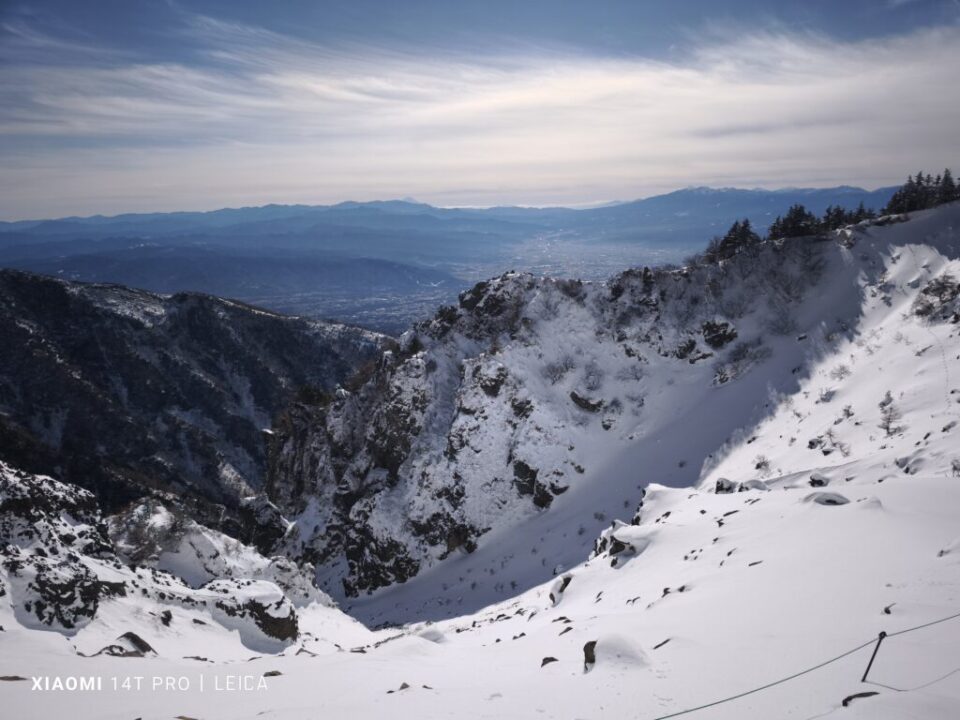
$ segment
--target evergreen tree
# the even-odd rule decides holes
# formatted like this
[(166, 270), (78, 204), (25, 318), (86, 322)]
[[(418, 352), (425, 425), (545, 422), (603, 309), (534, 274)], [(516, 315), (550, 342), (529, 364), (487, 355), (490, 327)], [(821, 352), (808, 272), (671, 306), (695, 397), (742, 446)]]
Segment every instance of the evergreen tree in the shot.
[(908, 176), (906, 183), (894, 192), (883, 211), (884, 214), (898, 214), (908, 212), (908, 206), (912, 198), (915, 194), (915, 188), (912, 176)]
[[(850, 211), (838, 206), (828, 206), (820, 222), (820, 229), (825, 230), (835, 230), (849, 225), (858, 223), (864, 220), (875, 216), (872, 210), (867, 210), (861, 200), (856, 210)], [(782, 233), (782, 220), (780, 230)]]
[(934, 206), (935, 198), (934, 185), (932, 176), (928, 173), (922, 180), (920, 184), (920, 192), (919, 207), (916, 209), (926, 209)]
[(802, 204), (796, 204), (790, 208), (782, 218), (778, 216), (770, 228), (769, 237), (775, 239), (807, 236), (817, 234), (821, 228), (821, 224), (817, 217), (810, 212)]
[(824, 229), (829, 230), (834, 230), (844, 225), (845, 213), (842, 207), (830, 205), (825, 210), (821, 223)]
[(908, 176), (907, 182), (894, 193), (884, 210), (886, 214), (906, 213), (930, 208), (960, 198), (957, 186), (948, 167), (942, 174), (934, 178), (930, 175), (919, 172), (915, 176)]
[(783, 232), (783, 219), (778, 215), (768, 229), (768, 239), (778, 239), (784, 237)]
[(903, 432), (904, 428), (896, 424), (902, 419), (902, 414), (894, 404), (890, 391), (887, 391), (879, 404), (881, 412), (881, 420), (879, 427), (884, 430), (888, 437), (892, 436), (898, 433)]
[(756, 246), (761, 242), (761, 238), (753, 229), (749, 219), (735, 221), (725, 235), (721, 238), (714, 238), (709, 245), (705, 254), (706, 258), (713, 261), (729, 259), (740, 252)]
[(944, 170), (938, 187), (937, 202), (939, 204), (950, 202), (958, 199), (958, 190), (949, 168)]
[(853, 214), (852, 221), (854, 223), (858, 223), (864, 220), (872, 218), (876, 215), (872, 209), (866, 209), (862, 201), (861, 201)]

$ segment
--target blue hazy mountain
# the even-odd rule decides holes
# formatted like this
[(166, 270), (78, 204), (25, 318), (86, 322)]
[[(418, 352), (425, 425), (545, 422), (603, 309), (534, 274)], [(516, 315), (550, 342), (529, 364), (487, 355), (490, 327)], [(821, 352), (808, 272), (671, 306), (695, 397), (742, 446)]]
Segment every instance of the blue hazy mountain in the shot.
[(861, 202), (876, 209), (886, 203), (895, 188), (883, 188), (872, 191), (846, 186), (824, 189), (791, 189), (773, 190), (695, 187), (634, 201), (617, 203), (592, 209), (505, 207), (483, 208), (444, 208), (402, 200), (340, 203), (335, 205), (271, 205), (200, 212), (180, 212), (81, 217), (0, 223), (0, 240), (6, 235), (100, 237), (127, 235), (150, 237), (202, 233), (221, 235), (243, 235), (306, 231), (316, 227), (355, 227), (506, 234), (529, 232), (531, 228), (562, 229), (566, 228), (615, 227), (644, 230), (649, 226), (671, 227), (671, 223), (692, 227), (694, 223), (721, 223), (748, 216), (755, 225), (764, 226), (794, 203), (801, 203), (817, 214), (833, 203), (852, 208)]
[(411, 320), (428, 315), (437, 305), (452, 301), (467, 284), (509, 269), (601, 279), (628, 266), (676, 262), (720, 234), (735, 220), (748, 216), (760, 232), (793, 204), (800, 203), (819, 215), (828, 205), (883, 207), (895, 188), (870, 191), (847, 186), (824, 189), (745, 190), (696, 187), (639, 200), (586, 209), (547, 207), (442, 208), (408, 200), (345, 202), (334, 205), (271, 205), (200, 212), (129, 214), (0, 223), (0, 266), (84, 281), (112, 282), (159, 292), (201, 291), (260, 304), (271, 309), (354, 322), (387, 332), (398, 332)]

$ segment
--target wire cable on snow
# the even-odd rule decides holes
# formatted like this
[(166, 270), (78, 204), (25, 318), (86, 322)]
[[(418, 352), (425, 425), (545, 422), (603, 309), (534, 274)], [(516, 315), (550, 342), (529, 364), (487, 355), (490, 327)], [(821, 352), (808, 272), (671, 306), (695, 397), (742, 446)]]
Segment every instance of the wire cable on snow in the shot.
[(899, 692), (910, 692), (926, 688), (936, 684), (960, 672), (960, 668), (957, 668), (939, 677), (932, 680), (911, 688), (898, 688), (871, 680), (867, 680), (866, 683), (894, 691)]
[[(666, 720), (695, 712), (730, 702), (790, 681), (829, 665), (853, 654), (877, 642), (877, 638), (871, 638), (870, 640), (837, 656), (806, 669), (756, 688), (725, 698), (702, 705), (654, 718), (651, 720)], [(960, 612), (952, 615), (916, 626), (891, 633), (886, 633), (886, 637), (893, 637), (912, 632), (948, 621), (953, 619), (960, 618)], [(954, 670), (939, 680), (953, 674)]]
[(814, 671), (848, 656), (875, 643), (876, 639), (871, 640), (822, 663), (789, 676), (748, 691), (703, 705), (655, 718), (654, 720), (665, 720), (729, 702), (787, 682)]
[(960, 612), (953, 615), (899, 631), (891, 633), (887, 633), (887, 637), (890, 638), (935, 625), (956, 618), (960, 618)]

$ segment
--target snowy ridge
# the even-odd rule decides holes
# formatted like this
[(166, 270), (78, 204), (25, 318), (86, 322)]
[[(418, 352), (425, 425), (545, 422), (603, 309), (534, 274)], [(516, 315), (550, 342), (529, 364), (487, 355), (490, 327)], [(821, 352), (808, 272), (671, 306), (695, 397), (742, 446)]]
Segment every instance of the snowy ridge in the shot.
[[(329, 599), (315, 588), (300, 568), (285, 558), (266, 559), (249, 547), (156, 505), (135, 507), (124, 517), (110, 518), (109, 535), (91, 492), (44, 477), (25, 473), (0, 462), (0, 533), (5, 541), (0, 551), (0, 596), (16, 627), (57, 632), (73, 639), (75, 652), (88, 655), (92, 652), (147, 652), (134, 640), (134, 648), (91, 647), (85, 629), (107, 622), (134, 622), (146, 613), (154, 618), (156, 627), (170, 627), (174, 620), (202, 625), (215, 621), (225, 629), (235, 631), (244, 646), (269, 652), (281, 650), (299, 637), (296, 607), (333, 607)], [(120, 561), (143, 537), (154, 544), (138, 548), (138, 563), (127, 565)], [(122, 550), (118, 556), (112, 541)]]
[[(941, 264), (953, 254), (955, 205), (901, 224), (899, 217), (844, 230), (823, 238), (801, 238), (766, 245), (722, 263), (673, 271), (631, 270), (602, 285), (510, 274), (480, 285), (402, 338), (400, 351), (386, 356), (367, 383), (323, 408), (294, 409), (278, 427), (267, 491), (284, 512), (298, 520), (284, 552), (318, 562), (324, 590), (343, 600), (402, 581), (441, 588), (440, 607), (418, 607), (421, 590), (398, 587), (382, 593), (384, 600), (350, 600), (354, 610), (373, 623), (456, 614), (503, 598), (583, 558), (609, 519), (635, 507), (647, 482), (688, 487), (773, 412), (783, 397), (794, 395), (815, 366), (858, 332), (866, 293), (888, 296), (887, 252), (890, 244), (926, 241)], [(910, 277), (905, 307), (882, 306), (894, 318), (921, 295), (923, 276)], [(535, 557), (519, 558), (514, 534), (520, 526), (536, 546)], [(432, 571), (443, 564), (459, 569)]]
[(149, 500), (107, 519), (109, 535), (119, 557), (129, 564), (155, 568), (175, 576), (196, 589), (219, 579), (242, 579), (265, 580), (277, 585), (294, 606), (303, 607), (312, 603), (333, 606), (331, 599), (313, 585), (311, 574), (286, 557), (265, 557), (252, 547), (215, 530), (203, 526), (190, 519), (174, 513), (155, 500)]

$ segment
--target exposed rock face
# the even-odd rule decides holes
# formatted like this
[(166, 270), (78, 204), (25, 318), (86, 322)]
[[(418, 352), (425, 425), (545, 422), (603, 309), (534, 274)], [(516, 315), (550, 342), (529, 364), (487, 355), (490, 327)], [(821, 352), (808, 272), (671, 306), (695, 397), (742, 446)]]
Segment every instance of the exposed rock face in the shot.
[(913, 305), (913, 310), (916, 315), (926, 318), (933, 322), (941, 321), (947, 321), (955, 324), (960, 322), (960, 284), (952, 275), (944, 274), (932, 280), (922, 288)]
[[(8, 596), (16, 617), (24, 626), (72, 635), (94, 619), (106, 601), (136, 596), (141, 603), (205, 611), (226, 627), (238, 630), (245, 645), (264, 651), (280, 649), (298, 636), (297, 606), (317, 602), (330, 605), (329, 599), (312, 585), (310, 577), (293, 562), (284, 558), (264, 558), (248, 546), (169, 511), (151, 501), (109, 521), (110, 535), (91, 492), (44, 477), (22, 472), (0, 462), (0, 598)], [(110, 646), (102, 651), (127, 656), (132, 652), (146, 652), (128, 637), (130, 646)], [(171, 625), (172, 612), (165, 610), (157, 614), (164, 626)], [(120, 559), (136, 560), (136, 564), (126, 565)], [(110, 536), (117, 538), (119, 555)]]
[(285, 536), (289, 529), (287, 520), (283, 517), (278, 507), (270, 502), (263, 493), (240, 500), (239, 516), (241, 531), (238, 536), (240, 540), (253, 546), (262, 554), (269, 554), (270, 550), (278, 545), (280, 540)]
[[(272, 585), (249, 580), (238, 581), (232, 580), (216, 580), (205, 587), (206, 591), (225, 596), (214, 602), (214, 616), (226, 627), (236, 626), (243, 636), (254, 628), (269, 641), (290, 642), (295, 641), (299, 634), (297, 615), (289, 600)], [(247, 639), (255, 643), (259, 638), (255, 636)]]
[(208, 587), (215, 580), (266, 580), (277, 586), (294, 605), (302, 606), (315, 602), (331, 605), (329, 598), (313, 586), (313, 568), (300, 567), (294, 561), (284, 557), (266, 557), (242, 542), (199, 524), (175, 510), (171, 511), (155, 500), (150, 499), (109, 518), (107, 522), (109, 535), (119, 557), (127, 564), (154, 568), (171, 573), (193, 588)]
[[(631, 442), (633, 429), (645, 419), (647, 397), (659, 390), (660, 378), (686, 373), (708, 388), (734, 382), (770, 355), (764, 336), (792, 332), (790, 310), (818, 280), (824, 268), (821, 246), (807, 239), (769, 245), (758, 256), (676, 270), (630, 269), (604, 285), (538, 278), (511, 272), (462, 293), (457, 307), (447, 307), (403, 336), (396, 351), (385, 353), (367, 376), (323, 405), (296, 404), (276, 423), (266, 492), (284, 515), (297, 521), (281, 542), (285, 553), (319, 564), (322, 587), (335, 594), (355, 595), (407, 579), (455, 552), (472, 552), (486, 532), (549, 510), (596, 463), (597, 446)], [(758, 295), (774, 298), (770, 303), (753, 303)]]
[(81, 560), (82, 555), (110, 559), (112, 554), (94, 498), (88, 491), (21, 472), (0, 464), (0, 564), (5, 572), (16, 612), (22, 623), (31, 626), (60, 628), (72, 632), (84, 626), (96, 613), (101, 597), (124, 593), (124, 589), (112, 583), (103, 583)]
[(116, 286), (70, 283), (25, 273), (0, 270), (0, 401), (0, 458), (30, 471), (52, 474), (94, 491), (106, 512), (113, 512), (147, 494), (166, 493), (197, 519), (263, 545), (276, 540), (273, 530), (238, 523), (240, 501), (262, 487), (267, 461), (265, 434), (277, 412), (298, 395), (309, 401), (331, 390), (379, 352), (383, 337), (361, 330), (278, 315), (238, 303), (197, 294), (157, 295)]

